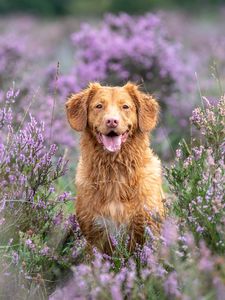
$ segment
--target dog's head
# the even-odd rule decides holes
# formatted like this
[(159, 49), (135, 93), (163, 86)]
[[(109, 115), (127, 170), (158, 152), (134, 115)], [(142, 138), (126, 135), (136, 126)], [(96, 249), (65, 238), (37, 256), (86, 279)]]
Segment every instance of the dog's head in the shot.
[(72, 95), (68, 100), (66, 104), (67, 114), (68, 120), (72, 128), (78, 131), (83, 131), (87, 128), (89, 128), (96, 139), (107, 150), (111, 152), (119, 151), (124, 142), (125, 144), (127, 139), (132, 137), (137, 131), (146, 132), (151, 131), (156, 125), (158, 117), (159, 107), (156, 101), (151, 96), (140, 91), (135, 84), (129, 83), (122, 87), (112, 87), (102, 86), (98, 83), (91, 83), (88, 88), (77, 94)]

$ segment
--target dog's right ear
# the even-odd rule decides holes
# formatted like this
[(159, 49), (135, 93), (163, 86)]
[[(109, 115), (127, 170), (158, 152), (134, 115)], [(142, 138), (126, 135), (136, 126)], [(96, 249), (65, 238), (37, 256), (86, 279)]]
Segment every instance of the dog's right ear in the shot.
[(137, 108), (138, 117), (139, 129), (143, 132), (149, 132), (153, 129), (154, 129), (156, 125), (158, 120), (159, 110), (159, 106), (157, 102), (151, 95), (144, 93), (139, 90), (137, 85), (130, 82), (128, 82), (124, 87), (128, 92), (132, 98)]
[(101, 86), (99, 83), (90, 83), (88, 87), (84, 90), (76, 94), (72, 94), (72, 96), (67, 100), (66, 105), (66, 109), (68, 121), (70, 125), (74, 130), (78, 131), (82, 131), (86, 128), (87, 124), (87, 111), (89, 102), (96, 92)]

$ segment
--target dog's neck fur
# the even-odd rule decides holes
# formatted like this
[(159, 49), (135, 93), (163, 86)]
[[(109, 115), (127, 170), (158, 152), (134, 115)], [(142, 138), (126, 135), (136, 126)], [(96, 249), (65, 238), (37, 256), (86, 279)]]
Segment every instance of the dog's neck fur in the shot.
[[(90, 170), (94, 170), (95, 174), (99, 178), (105, 176), (111, 178), (113, 172), (117, 173), (117, 171), (123, 169), (123, 170), (127, 177), (132, 172), (129, 172), (130, 168), (137, 170), (139, 168), (143, 167), (146, 163), (146, 154), (149, 150), (149, 146), (150, 142), (148, 133), (141, 133), (143, 132), (136, 133), (131, 137), (129, 137), (125, 143), (121, 147), (120, 151), (115, 153), (111, 153), (104, 149), (102, 144), (99, 144), (95, 137), (91, 134), (90, 130), (86, 129), (83, 133), (81, 137), (81, 152), (82, 158), (84, 162), (84, 166)], [(138, 159), (134, 159), (137, 157), (138, 152)]]
[(82, 133), (81, 140), (81, 155), (79, 171), (79, 180), (77, 183), (78, 192), (88, 194), (90, 190), (92, 195), (92, 205), (96, 205), (100, 202), (105, 205), (109, 205), (109, 203), (116, 203), (120, 202), (127, 203), (133, 202), (135, 206), (140, 204), (134, 199), (146, 199), (141, 195), (147, 175), (144, 170), (148, 170), (152, 162), (154, 168), (154, 163), (152, 160), (153, 155), (149, 146), (149, 137), (148, 133), (136, 133), (123, 144), (120, 151), (116, 153), (111, 153), (104, 149), (102, 144), (101, 146), (89, 130), (87, 130)]

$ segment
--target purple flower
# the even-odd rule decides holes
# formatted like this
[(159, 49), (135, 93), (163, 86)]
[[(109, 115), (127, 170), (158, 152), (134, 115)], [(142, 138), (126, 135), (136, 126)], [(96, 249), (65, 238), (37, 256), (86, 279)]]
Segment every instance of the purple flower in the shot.
[(51, 249), (47, 246), (45, 246), (40, 250), (40, 254), (44, 256), (47, 256), (49, 254), (50, 250)]
[(171, 297), (180, 297), (181, 295), (181, 294), (179, 290), (178, 277), (176, 272), (175, 271), (171, 273), (170, 273), (167, 279), (164, 284), (164, 288), (167, 295)]
[(198, 265), (199, 270), (205, 272), (209, 272), (213, 270), (214, 264), (214, 263), (211, 256), (210, 250), (208, 249), (203, 241), (201, 241), (200, 246), (200, 259)]
[(174, 220), (172, 219), (167, 219), (164, 224), (163, 226), (162, 235), (161, 235), (164, 242), (166, 246), (170, 246), (177, 242), (178, 235), (177, 226)]
[(182, 153), (181, 149), (177, 149), (176, 152), (176, 156), (179, 160), (181, 158), (182, 154)]
[(34, 250), (35, 249), (35, 245), (33, 243), (31, 239), (27, 239), (25, 242), (25, 244), (30, 250)]
[(56, 214), (53, 219), (53, 223), (54, 225), (58, 225), (62, 224), (63, 217), (63, 213), (61, 210), (58, 214), (57, 212), (57, 216)]
[(13, 251), (12, 254), (12, 260), (14, 264), (18, 264), (19, 258), (19, 256), (17, 252)]
[(120, 286), (116, 285), (112, 285), (111, 288), (111, 296), (113, 300), (122, 300), (123, 298), (120, 288)]

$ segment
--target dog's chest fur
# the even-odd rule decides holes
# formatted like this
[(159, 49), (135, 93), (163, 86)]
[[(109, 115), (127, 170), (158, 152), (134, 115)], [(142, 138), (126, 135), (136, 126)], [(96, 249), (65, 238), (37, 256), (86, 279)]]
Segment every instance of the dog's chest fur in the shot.
[(130, 225), (134, 216), (144, 210), (145, 207), (161, 209), (159, 203), (160, 196), (158, 191), (161, 183), (160, 165), (159, 161), (155, 158), (145, 143), (143, 146), (143, 140), (139, 143), (135, 143), (136, 147), (127, 152), (123, 151), (117, 155), (113, 156), (103, 152), (95, 147), (91, 147), (87, 150), (88, 141), (83, 142), (82, 147), (81, 155), (77, 170), (76, 181), (78, 199), (76, 205), (76, 210), (80, 220), (85, 223), (89, 222), (100, 228), (108, 228), (108, 231), (114, 231)]
[(126, 209), (123, 204), (124, 203), (116, 202), (111, 202), (103, 208), (101, 215), (96, 215), (94, 221), (95, 226), (99, 228), (107, 229), (110, 235), (114, 235), (118, 233), (118, 232), (125, 231), (128, 225), (127, 215), (126, 213)]
[(86, 164), (85, 168), (85, 163), (81, 158), (77, 172), (76, 183), (79, 196), (81, 194), (80, 201), (86, 201), (87, 209), (95, 215), (95, 223), (99, 226), (104, 226), (108, 224), (110, 228), (118, 227), (121, 224), (127, 224), (129, 220), (131, 209), (137, 197), (138, 188), (136, 172), (131, 170), (132, 166), (128, 167), (115, 162), (111, 164), (99, 164), (95, 161), (95, 167), (91, 166), (91, 173)]

